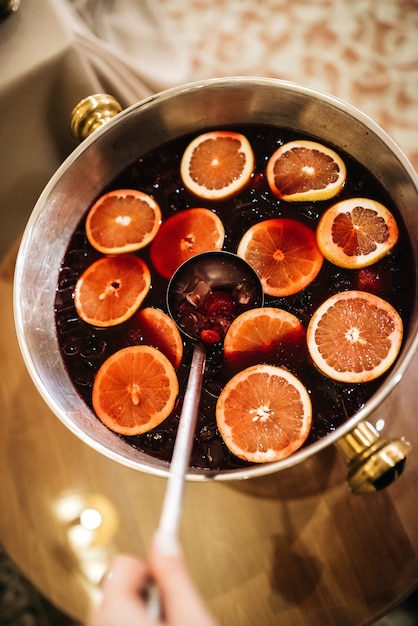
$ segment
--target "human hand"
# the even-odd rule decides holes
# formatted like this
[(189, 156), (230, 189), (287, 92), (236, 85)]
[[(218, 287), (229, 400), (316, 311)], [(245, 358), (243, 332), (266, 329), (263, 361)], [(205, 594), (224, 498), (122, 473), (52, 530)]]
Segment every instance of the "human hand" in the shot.
[[(93, 609), (87, 626), (155, 626), (215, 626), (215, 622), (202, 600), (189, 574), (185, 563), (175, 543), (168, 544), (157, 539), (152, 544), (148, 563), (130, 556), (119, 556), (115, 558), (102, 584), (103, 596), (98, 606)], [(164, 610), (164, 617), (159, 620), (151, 616), (144, 596), (150, 579), (154, 581), (160, 595), (160, 600)]]

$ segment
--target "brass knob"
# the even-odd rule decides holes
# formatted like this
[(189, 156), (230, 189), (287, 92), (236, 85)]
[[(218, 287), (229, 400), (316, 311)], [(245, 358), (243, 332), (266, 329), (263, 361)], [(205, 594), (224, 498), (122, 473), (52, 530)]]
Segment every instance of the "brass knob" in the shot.
[(3, 19), (14, 13), (19, 9), (20, 5), (20, 0), (0, 0), (0, 19)]
[(385, 488), (397, 479), (403, 472), (407, 457), (411, 450), (411, 445), (404, 438), (389, 441), (382, 438), (374, 427), (369, 422), (360, 422), (355, 429), (336, 442), (336, 446), (348, 461), (349, 470), (347, 480), (353, 494), (361, 494), (375, 492)]
[(76, 105), (71, 114), (71, 130), (74, 137), (79, 140), (83, 140), (96, 130), (105, 124), (123, 110), (118, 101), (113, 96), (106, 94), (94, 94), (83, 99)]

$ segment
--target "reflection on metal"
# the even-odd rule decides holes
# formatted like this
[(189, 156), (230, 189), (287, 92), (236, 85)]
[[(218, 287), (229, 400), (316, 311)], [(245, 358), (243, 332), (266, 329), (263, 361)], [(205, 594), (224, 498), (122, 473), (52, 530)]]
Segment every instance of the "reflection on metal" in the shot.
[(1, 20), (16, 12), (19, 9), (20, 5), (20, 0), (0, 0), (0, 20)]
[(405, 466), (407, 456), (411, 450), (411, 444), (404, 439), (388, 440), (382, 439), (376, 429), (369, 422), (360, 422), (355, 429), (336, 442), (336, 447), (342, 452), (349, 464), (349, 469), (347, 480), (351, 489), (354, 494), (361, 494), (374, 492), (386, 488), (400, 476)]
[(106, 94), (95, 94), (85, 98), (79, 102), (73, 110), (71, 116), (71, 130), (74, 137), (79, 140), (83, 140), (99, 128), (115, 117), (119, 113), (123, 110), (118, 101), (113, 96)]
[(376, 421), (375, 426), (375, 427), (378, 432), (382, 431), (385, 426), (385, 420), (381, 418), (380, 418)]

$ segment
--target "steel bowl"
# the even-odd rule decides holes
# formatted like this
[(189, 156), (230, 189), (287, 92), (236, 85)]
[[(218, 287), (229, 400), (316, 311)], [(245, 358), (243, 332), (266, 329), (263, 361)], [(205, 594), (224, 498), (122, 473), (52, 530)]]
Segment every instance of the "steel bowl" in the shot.
[[(168, 475), (168, 465), (137, 450), (103, 426), (75, 391), (60, 355), (55, 328), (54, 303), (59, 267), (71, 235), (85, 210), (118, 173), (140, 156), (167, 141), (188, 133), (197, 133), (212, 127), (240, 124), (272, 124), (314, 136), (350, 154), (373, 174), (388, 192), (401, 213), (409, 233), (415, 256), (415, 271), (418, 257), (418, 180), (414, 170), (401, 150), (383, 130), (364, 114), (338, 99), (303, 86), (275, 79), (234, 77), (191, 83), (154, 95), (123, 111), (85, 139), (64, 162), (46, 186), (31, 215), (24, 233), (17, 259), (14, 290), (15, 320), (20, 347), (27, 367), (39, 392), (57, 417), (85, 443), (114, 460), (135, 469), (161, 476)], [(378, 390), (361, 409), (333, 432), (281, 461), (226, 471), (189, 470), (187, 478), (197, 480), (211, 479), (226, 480), (247, 478), (272, 473), (304, 461), (327, 446), (336, 444), (353, 466), (361, 444), (373, 452), (387, 445), (379, 442), (379, 436), (368, 420), (383, 404), (403, 376), (416, 350), (418, 338), (418, 301), (415, 295), (412, 322), (401, 353), (393, 369)], [(394, 448), (390, 441), (389, 471), (398, 474), (410, 447), (401, 439)], [(378, 482), (363, 476), (361, 490), (373, 490)], [(410, 281), (417, 281), (416, 270)], [(374, 456), (368, 465), (376, 465)]]

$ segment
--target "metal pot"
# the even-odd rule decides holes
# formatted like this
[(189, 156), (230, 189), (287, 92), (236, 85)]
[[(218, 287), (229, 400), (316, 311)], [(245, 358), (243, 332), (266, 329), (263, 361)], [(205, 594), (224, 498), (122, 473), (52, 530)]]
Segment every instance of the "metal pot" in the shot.
[[(168, 473), (168, 465), (138, 451), (104, 427), (75, 392), (60, 356), (55, 332), (54, 301), (59, 267), (71, 234), (86, 208), (120, 171), (140, 156), (162, 143), (187, 133), (202, 131), (207, 128), (239, 123), (267, 123), (314, 135), (350, 154), (373, 173), (388, 191), (402, 215), (411, 238), (417, 267), (418, 245), (418, 179), (412, 167), (397, 145), (370, 119), (354, 108), (328, 95), (292, 83), (271, 79), (237, 77), (204, 81), (174, 88), (153, 96), (121, 112), (117, 108), (100, 113), (100, 99), (94, 98), (77, 109), (72, 125), (84, 136), (89, 135), (59, 168), (40, 197), (27, 224), (17, 259), (14, 302), (17, 332), (23, 357), (37, 388), (51, 409), (66, 426), (86, 443), (107, 456), (132, 468), (162, 476)], [(411, 361), (418, 342), (418, 301), (416, 296), (412, 323), (401, 354), (386, 381), (363, 407), (335, 431), (282, 461), (230, 471), (189, 470), (187, 478), (227, 480), (247, 478), (275, 472), (301, 462), (325, 447), (335, 444), (349, 461), (349, 481), (353, 492), (373, 491), (389, 483), (401, 472), (410, 447), (403, 439), (385, 442), (367, 420), (381, 405), (402, 377)], [(86, 106), (92, 114), (86, 122)], [(111, 121), (106, 119), (118, 113)]]

